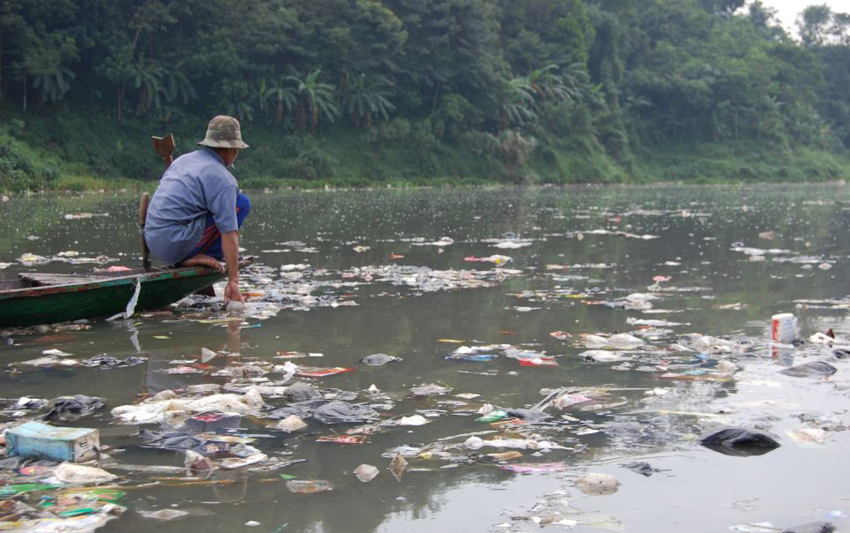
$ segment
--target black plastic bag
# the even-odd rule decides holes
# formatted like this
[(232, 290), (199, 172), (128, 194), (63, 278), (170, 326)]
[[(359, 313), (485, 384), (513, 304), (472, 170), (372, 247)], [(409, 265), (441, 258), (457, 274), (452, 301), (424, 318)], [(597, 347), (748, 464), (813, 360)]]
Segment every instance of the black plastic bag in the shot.
[(699, 443), (708, 448), (723, 454), (733, 456), (748, 456), (765, 454), (780, 446), (779, 442), (766, 433), (737, 427), (728, 427), (713, 431), (700, 439)]

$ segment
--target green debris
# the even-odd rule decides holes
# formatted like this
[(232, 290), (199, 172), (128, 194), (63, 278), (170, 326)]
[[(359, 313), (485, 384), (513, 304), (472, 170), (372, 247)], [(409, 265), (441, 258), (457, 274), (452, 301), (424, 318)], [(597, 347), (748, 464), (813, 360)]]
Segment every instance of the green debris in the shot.
[(27, 483), (23, 484), (7, 485), (0, 488), (0, 496), (9, 496), (26, 493), (33, 492), (52, 490), (63, 487), (61, 486), (63, 485), (31, 483)]
[(481, 422), (488, 423), (497, 421), (502, 419), (507, 416), (507, 412), (501, 409), (495, 409), (487, 414), (483, 416), (476, 419), (477, 422)]
[(57, 514), (63, 518), (69, 518), (73, 517), (82, 516), (95, 513), (95, 509), (89, 508), (81, 508), (79, 509), (75, 509), (63, 511)]

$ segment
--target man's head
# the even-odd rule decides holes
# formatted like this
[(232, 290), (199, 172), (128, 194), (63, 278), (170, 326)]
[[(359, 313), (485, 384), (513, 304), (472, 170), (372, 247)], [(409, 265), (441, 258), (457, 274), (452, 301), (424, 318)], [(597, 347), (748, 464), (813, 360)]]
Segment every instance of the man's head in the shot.
[(234, 163), (238, 156), (239, 150), (235, 148), (213, 148), (216, 152), (222, 159), (223, 163), (226, 167), (231, 167)]
[(220, 115), (213, 118), (209, 123), (205, 138), (197, 144), (212, 148), (221, 156), (224, 161), (225, 166), (230, 166), (236, 158), (239, 150), (250, 147), (242, 141), (240, 124), (236, 118), (224, 115)]

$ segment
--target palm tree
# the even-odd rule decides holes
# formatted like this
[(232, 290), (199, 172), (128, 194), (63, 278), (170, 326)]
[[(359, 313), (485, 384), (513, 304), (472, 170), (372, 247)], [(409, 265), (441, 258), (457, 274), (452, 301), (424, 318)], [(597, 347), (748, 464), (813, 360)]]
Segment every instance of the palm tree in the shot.
[(132, 79), (135, 87), (140, 90), (138, 109), (140, 113), (144, 113), (152, 108), (159, 108), (161, 104), (161, 96), (165, 89), (163, 82), (163, 78), (165, 75), (165, 70), (156, 59), (146, 59), (143, 52), (133, 66), (133, 74)]
[(527, 76), (517, 77), (509, 81), (502, 106), (500, 118), (500, 131), (513, 126), (519, 126), (536, 120), (543, 102), (550, 102), (556, 104), (573, 101), (585, 97), (590, 93), (587, 74), (584, 66), (579, 63), (574, 63), (566, 66), (560, 74), (561, 67), (555, 64), (551, 64), (539, 69), (535, 69)]
[(298, 95), (294, 89), (286, 84), (288, 78), (282, 77), (273, 81), (271, 85), (267, 87), (263, 84), (260, 91), (260, 100), (264, 108), (267, 101), (271, 101), (275, 102), (275, 124), (281, 124), (283, 119), (284, 111), (289, 111), (293, 109), (298, 99)]
[(347, 79), (344, 91), (343, 106), (347, 114), (350, 115), (356, 127), (359, 127), (364, 119), (366, 128), (372, 127), (373, 115), (388, 120), (390, 112), (395, 111), (395, 106), (390, 102), (389, 98), (392, 94), (389, 88), (391, 84), (387, 78), (381, 75), (369, 77), (362, 73), (354, 77)]
[(513, 125), (522, 125), (537, 119), (536, 105), (533, 87), (530, 85), (527, 77), (519, 77), (513, 79), (508, 82), (505, 99), (502, 105), (499, 128), (503, 130)]
[(551, 64), (541, 69), (537, 69), (531, 72), (528, 77), (528, 83), (532, 89), (536, 97), (542, 100), (548, 100), (556, 102), (569, 102), (576, 96), (580, 78), (581, 71), (575, 69), (575, 64), (569, 66), (567, 71), (563, 76), (556, 73), (559, 68), (556, 64)]
[(55, 66), (54, 68), (34, 73), (33, 76), (33, 87), (37, 89), (41, 88), (41, 96), (43, 101), (50, 101), (55, 102), (61, 100), (70, 88), (70, 80), (75, 79), (75, 74), (68, 68), (64, 66)]
[(334, 100), (334, 92), (335, 88), (332, 84), (322, 83), (317, 81), (322, 69), (317, 69), (309, 74), (302, 80), (296, 75), (287, 76), (287, 80), (295, 83), (298, 102), (295, 108), (296, 118), (299, 129), (303, 131), (309, 119), (311, 126), (311, 131), (314, 132), (322, 115), (332, 122), (335, 116), (340, 115)]
[(171, 68), (165, 69), (165, 75), (166, 81), (163, 86), (167, 99), (170, 102), (180, 97), (185, 105), (197, 97), (196, 91), (186, 75), (182, 72), (183, 61)]
[(568, 87), (576, 91), (590, 84), (590, 78), (587, 71), (586, 65), (579, 62), (574, 62), (561, 68), (561, 72), (560, 76), (563, 83)]

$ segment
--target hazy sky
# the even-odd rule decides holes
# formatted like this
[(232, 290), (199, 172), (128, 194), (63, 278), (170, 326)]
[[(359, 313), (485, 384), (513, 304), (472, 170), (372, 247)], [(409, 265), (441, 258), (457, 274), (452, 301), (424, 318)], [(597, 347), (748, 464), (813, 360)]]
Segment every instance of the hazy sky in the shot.
[(819, 4), (828, 4), (834, 11), (846, 12), (850, 11), (850, 3), (846, 0), (762, 0), (765, 5), (774, 8), (778, 10), (778, 16), (785, 27), (792, 30), (796, 33), (795, 21), (798, 14), (810, 5)]

